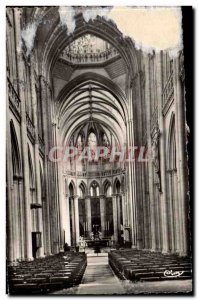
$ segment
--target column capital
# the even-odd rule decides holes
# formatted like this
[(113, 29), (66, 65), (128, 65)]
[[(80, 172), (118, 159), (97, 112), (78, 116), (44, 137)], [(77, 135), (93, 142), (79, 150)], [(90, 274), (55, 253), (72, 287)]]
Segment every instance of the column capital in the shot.
[(85, 201), (87, 199), (91, 199), (91, 196), (90, 195), (86, 195), (85, 197)]
[(105, 198), (107, 197), (103, 194), (99, 195), (99, 198)]

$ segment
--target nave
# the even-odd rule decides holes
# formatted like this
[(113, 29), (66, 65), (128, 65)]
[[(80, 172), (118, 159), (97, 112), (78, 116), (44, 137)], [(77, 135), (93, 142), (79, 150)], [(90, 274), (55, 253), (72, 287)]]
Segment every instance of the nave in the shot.
[(173, 255), (169, 256), (161, 255), (159, 252), (157, 255), (148, 251), (144, 253), (140, 251), (129, 250), (115, 250), (106, 247), (100, 249), (99, 253), (95, 253), (96, 251), (92, 248), (86, 248), (85, 253), (66, 252), (47, 259), (38, 259), (33, 262), (23, 263), (17, 266), (13, 266), (9, 268), (9, 291), (11, 295), (44, 295), (48, 294), (57, 295), (117, 295), (149, 293), (162, 293), (166, 292), (173, 293), (190, 293), (192, 289), (192, 284), (191, 279), (192, 267), (191, 260), (186, 258), (180, 258)]
[[(117, 293), (135, 293), (134, 287), (142, 286), (142, 279), (149, 291), (149, 284), (157, 289), (157, 284), (167, 286), (167, 290), (178, 283), (176, 290), (180, 288), (179, 280), (172, 280), (175, 273), (187, 283), (191, 277), (192, 237), (190, 230), (190, 197), (189, 193), (187, 144), (189, 132), (185, 114), (185, 94), (184, 51), (181, 49), (176, 57), (172, 57), (169, 51), (147, 53), (136, 47), (133, 39), (123, 34), (115, 22), (103, 17), (103, 7), (100, 14), (88, 20), (86, 11), (79, 7), (73, 8), (55, 6), (49, 7), (7, 7), (6, 12), (7, 89), (6, 160), (6, 256), (8, 271), (9, 293), (46, 294), (63, 292), (80, 293), (89, 292), (86, 287), (89, 280), (100, 280), (100, 276), (105, 270), (105, 276), (109, 281), (108, 289), (112, 292), (113, 285), (118, 288)], [(97, 258), (89, 252), (98, 243), (105, 249), (112, 249), (104, 256), (99, 253)], [(78, 252), (82, 240), (88, 245), (84, 254)], [(34, 31), (31, 47), (28, 42), (29, 32), (33, 27)], [(164, 276), (165, 271), (170, 272), (171, 280)], [(71, 19), (74, 29), (70, 32), (69, 25)], [(154, 271), (149, 264), (149, 260), (153, 261)], [(64, 253), (67, 246), (71, 251)]]

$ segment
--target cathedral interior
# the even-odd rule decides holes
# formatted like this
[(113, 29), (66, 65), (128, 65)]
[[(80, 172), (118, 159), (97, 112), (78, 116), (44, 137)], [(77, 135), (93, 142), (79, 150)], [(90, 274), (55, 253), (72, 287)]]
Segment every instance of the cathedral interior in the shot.
[[(59, 7), (7, 7), (6, 12), (6, 25), (7, 109), (6, 161), (7, 257), (8, 264), (16, 267), (18, 263), (32, 263), (38, 259), (51, 259), (64, 251), (66, 245), (75, 251), (82, 241), (92, 245), (98, 239), (104, 247), (111, 245), (117, 249), (136, 251), (158, 255), (172, 255), (182, 259), (189, 259), (191, 253), (189, 225), (189, 196), (186, 141), (188, 133), (185, 116), (185, 80), (183, 51), (176, 57), (172, 57), (165, 51), (146, 53), (136, 48), (132, 39), (123, 36), (114, 22), (100, 16), (87, 22), (80, 11), (74, 15), (74, 31), (70, 33), (67, 27), (60, 23)], [(73, 159), (70, 150), (75, 148), (80, 156), (86, 147), (114, 150), (116, 159), (108, 160), (104, 153), (96, 160), (89, 160), (86, 155), (81, 160)], [(136, 147), (136, 160), (119, 159), (122, 148)], [(24, 33), (29, 24), (38, 24), (33, 36), (33, 46), (31, 50)], [(152, 159), (139, 159), (143, 150), (152, 150)], [(115, 257), (111, 257), (111, 265), (115, 267)], [(66, 158), (63, 152), (70, 147)]]

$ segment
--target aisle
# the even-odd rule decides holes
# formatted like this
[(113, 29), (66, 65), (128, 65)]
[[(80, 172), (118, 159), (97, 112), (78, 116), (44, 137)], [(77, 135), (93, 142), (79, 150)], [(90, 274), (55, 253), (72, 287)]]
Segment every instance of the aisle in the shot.
[(111, 269), (108, 264), (108, 257), (107, 253), (102, 253), (97, 256), (88, 256), (87, 259), (88, 264), (81, 284), (79, 286), (76, 292), (76, 294), (87, 294), (91, 295), (95, 294), (99, 295), (110, 294), (108, 295), (119, 294), (124, 294), (124, 290), (119, 279), (114, 275)]
[(105, 249), (97, 256), (92, 249), (88, 249), (87, 254), (87, 267), (82, 280), (81, 284), (77, 286), (52, 293), (52, 294), (57, 295), (122, 295), (129, 295), (145, 293), (145, 294), (156, 293), (175, 293), (190, 292), (192, 289), (192, 284), (191, 280), (177, 280), (173, 281), (149, 282), (141, 282), (133, 283), (127, 280), (120, 280), (116, 277), (108, 264), (108, 253), (104, 253), (108, 250)]

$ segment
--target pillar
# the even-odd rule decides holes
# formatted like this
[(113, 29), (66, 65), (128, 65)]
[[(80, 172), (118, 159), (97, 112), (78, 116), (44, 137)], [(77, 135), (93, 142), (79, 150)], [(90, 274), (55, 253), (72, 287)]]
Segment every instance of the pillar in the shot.
[(86, 230), (87, 236), (90, 237), (90, 234), (92, 230), (91, 227), (91, 200), (89, 196), (88, 195), (85, 199), (85, 204), (86, 220), (86, 225), (87, 223), (86, 227), (87, 225)]
[(113, 219), (114, 235), (114, 239), (117, 244), (118, 241), (118, 223), (117, 208), (117, 198), (116, 200), (117, 196), (116, 195), (112, 195), (112, 199), (113, 213)]
[(24, 217), (24, 207), (23, 202), (24, 204), (23, 197), (23, 182), (22, 177), (19, 177), (18, 180), (19, 197), (19, 203), (20, 209), (19, 207), (20, 213), (20, 244), (21, 260), (24, 260), (24, 242), (24, 221), (23, 223)]
[(70, 200), (71, 208), (71, 213), (72, 227), (72, 244), (74, 247), (75, 241), (75, 220), (74, 205), (74, 200), (71, 196)]
[(185, 136), (186, 136), (185, 127), (185, 123), (186, 119), (185, 115), (185, 111), (184, 92), (182, 88), (180, 74), (180, 65), (179, 58), (175, 58), (173, 66), (174, 66), (174, 88), (175, 110), (175, 116), (176, 138), (177, 160), (178, 187), (178, 191), (179, 207), (178, 206), (179, 213), (180, 235), (180, 255), (186, 255), (188, 251), (187, 241), (189, 233), (187, 227), (188, 211), (189, 211), (187, 202), (188, 198), (187, 193), (187, 170), (186, 166), (187, 162), (186, 155), (187, 157), (187, 152)]
[(118, 234), (118, 239), (120, 242), (120, 238), (121, 224), (121, 212), (120, 201), (120, 197), (119, 193), (116, 197), (117, 203), (117, 220)]
[(74, 207), (75, 223), (75, 234), (76, 240), (75, 238), (76, 244), (77, 246), (79, 242), (79, 210), (78, 201), (78, 197), (76, 194), (74, 197)]
[[(155, 214), (155, 206), (154, 195), (153, 180), (154, 182), (153, 173), (153, 169), (151, 156), (151, 152), (149, 153), (148, 170), (148, 181), (149, 189), (150, 209), (150, 228), (151, 226), (150, 234), (150, 238), (151, 250), (154, 251), (156, 250), (156, 230), (155, 223), (156, 225)], [(150, 106), (149, 103), (151, 102), (151, 97), (150, 76), (150, 68), (149, 57), (145, 59), (145, 102), (149, 104), (146, 106), (146, 125), (148, 134), (147, 135), (148, 140), (147, 142), (149, 151), (151, 151), (151, 134), (150, 136), (151, 128), (150, 124), (151, 116)]]
[(101, 225), (101, 229), (102, 235), (104, 238), (105, 232), (106, 216), (106, 206), (105, 199), (104, 195), (100, 195), (100, 213)]
[(19, 238), (20, 240), (19, 231), (19, 217), (18, 196), (18, 179), (14, 179), (13, 182), (13, 199), (14, 210), (13, 214), (14, 220), (14, 235), (15, 259), (19, 259), (20, 258), (19, 247)]
[(161, 228), (160, 233), (162, 233), (162, 242), (161, 249), (163, 253), (167, 253), (169, 249), (168, 234), (167, 208), (167, 199), (166, 186), (167, 182), (166, 177), (166, 146), (165, 141), (166, 137), (165, 134), (164, 121), (162, 113), (163, 104), (162, 97), (162, 54), (157, 52), (156, 56), (157, 66), (157, 88), (159, 107), (158, 112), (158, 116), (159, 128), (161, 133), (160, 138), (160, 144), (159, 148), (160, 154), (160, 164), (161, 186), (161, 190), (159, 194), (160, 198), (160, 208), (161, 214), (160, 212), (161, 220)]
[[(23, 86), (19, 84), (19, 95), (21, 102), (21, 129), (22, 163), (23, 167), (24, 189), (24, 210), (25, 244), (25, 260), (32, 260), (32, 240), (31, 231), (32, 233), (31, 225), (31, 221), (30, 204), (29, 199), (30, 201), (29, 188), (29, 172), (28, 167), (27, 144), (27, 135), (26, 118), (26, 114), (25, 99)], [(21, 12), (19, 8), (14, 8), (15, 20), (16, 43), (16, 44), (20, 44), (21, 38), (21, 30), (20, 28)], [(22, 56), (22, 52), (18, 51), (17, 54), (17, 62), (18, 76), (18, 80), (23, 82), (24, 78), (23, 76), (24, 68), (24, 64)]]
[(125, 244), (125, 233), (126, 217), (126, 200), (124, 192), (123, 194), (122, 192), (121, 197), (122, 213), (122, 217), (123, 223), (122, 221), (123, 229), (123, 241)]
[(63, 225), (65, 237), (65, 243), (67, 243), (70, 247), (71, 245), (71, 240), (70, 223), (70, 210), (69, 201), (69, 197), (66, 193), (65, 198), (65, 203), (64, 208), (65, 212), (63, 214), (63, 219), (64, 217), (63, 224), (65, 225)]

